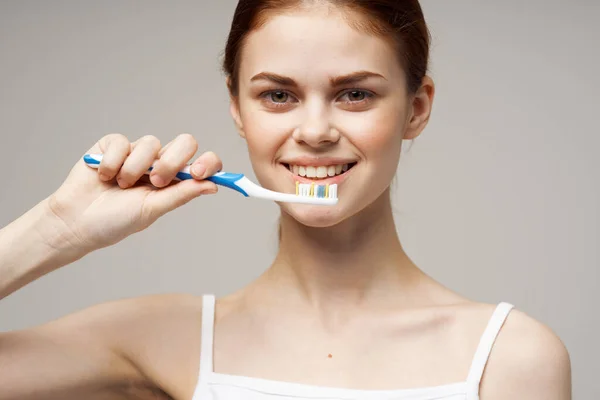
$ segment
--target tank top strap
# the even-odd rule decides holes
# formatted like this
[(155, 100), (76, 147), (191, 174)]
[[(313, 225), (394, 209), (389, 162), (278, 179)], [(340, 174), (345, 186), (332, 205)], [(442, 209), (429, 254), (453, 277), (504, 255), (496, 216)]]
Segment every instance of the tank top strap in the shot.
[(213, 351), (214, 331), (215, 309), (215, 295), (203, 295), (202, 316), (201, 339), (200, 369), (199, 374), (199, 382), (206, 382), (207, 378), (213, 371)]
[(511, 304), (503, 302), (498, 304), (491, 317), (481, 337), (477, 348), (468, 374), (467, 381), (470, 393), (469, 399), (478, 399), (480, 382), (495, 341), (504, 323), (510, 312), (515, 307)]

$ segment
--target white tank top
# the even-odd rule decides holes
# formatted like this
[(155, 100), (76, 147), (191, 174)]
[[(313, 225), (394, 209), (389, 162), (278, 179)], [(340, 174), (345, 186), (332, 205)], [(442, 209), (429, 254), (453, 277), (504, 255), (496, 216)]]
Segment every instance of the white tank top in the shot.
[(476, 351), (466, 380), (458, 383), (419, 388), (392, 390), (360, 390), (320, 386), (217, 373), (213, 371), (213, 339), (214, 331), (215, 299), (214, 295), (204, 295), (203, 303), (201, 350), (199, 379), (192, 400), (332, 400), (479, 400), (479, 388), (484, 369), (496, 338), (513, 305), (506, 303), (501, 303), (497, 306), (484, 331)]

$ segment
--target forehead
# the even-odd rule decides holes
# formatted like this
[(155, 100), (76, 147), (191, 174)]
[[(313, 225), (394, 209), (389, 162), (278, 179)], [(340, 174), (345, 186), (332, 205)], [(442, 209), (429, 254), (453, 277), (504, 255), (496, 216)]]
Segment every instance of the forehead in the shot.
[(242, 82), (261, 72), (267, 71), (292, 76), (296, 78), (317, 79), (329, 76), (342, 75), (357, 71), (366, 70), (378, 73), (387, 78), (401, 78), (402, 70), (394, 47), (388, 40), (356, 29), (348, 24), (348, 19), (353, 16), (329, 9), (320, 9), (299, 11), (278, 15), (271, 15), (264, 25), (247, 36), (240, 60), (240, 81)]

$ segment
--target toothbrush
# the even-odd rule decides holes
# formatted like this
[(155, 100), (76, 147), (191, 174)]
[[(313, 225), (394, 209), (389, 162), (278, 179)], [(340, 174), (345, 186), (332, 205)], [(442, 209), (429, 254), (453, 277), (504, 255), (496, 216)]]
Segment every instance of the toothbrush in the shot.
[[(272, 191), (264, 188), (251, 181), (243, 174), (239, 174), (224, 172), (216, 172), (218, 173), (204, 179), (214, 182), (214, 183), (237, 191), (247, 197), (252, 197), (281, 202), (285, 202), (318, 205), (334, 205), (338, 203), (337, 194), (337, 184), (327, 185), (303, 184), (296, 182), (296, 194), (291, 194)], [(102, 154), (85, 154), (83, 160), (90, 168), (98, 168), (102, 158)], [(177, 173), (176, 179), (181, 180), (194, 179), (190, 173), (190, 166), (188, 165)], [(145, 174), (149, 174), (153, 167), (150, 167)]]

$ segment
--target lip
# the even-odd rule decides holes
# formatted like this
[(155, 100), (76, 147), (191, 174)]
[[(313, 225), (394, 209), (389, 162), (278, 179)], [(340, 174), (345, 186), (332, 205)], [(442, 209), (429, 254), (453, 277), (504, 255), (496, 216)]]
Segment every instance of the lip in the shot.
[[(355, 160), (348, 163), (357, 163), (353, 167), (342, 174), (331, 177), (328, 177), (320, 179), (312, 179), (303, 177), (296, 175), (291, 171), (282, 163), (281, 166), (289, 173), (293, 180), (294, 184), (297, 181), (301, 183), (313, 183), (317, 185), (336, 184), (340, 184), (345, 181), (352, 171), (359, 164)], [(314, 166), (318, 166), (320, 165), (308, 164)], [(293, 164), (296, 165), (303, 165), (301, 164)], [(323, 164), (326, 165), (333, 165), (331, 164)]]

